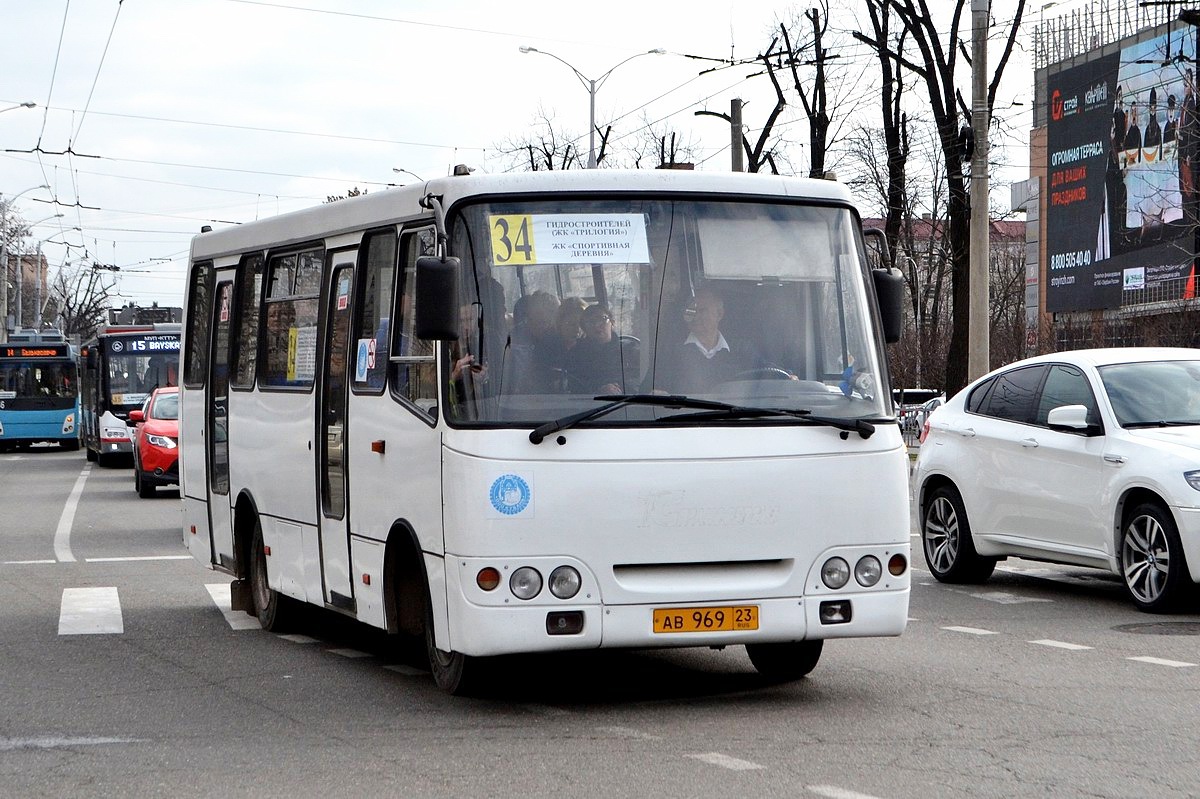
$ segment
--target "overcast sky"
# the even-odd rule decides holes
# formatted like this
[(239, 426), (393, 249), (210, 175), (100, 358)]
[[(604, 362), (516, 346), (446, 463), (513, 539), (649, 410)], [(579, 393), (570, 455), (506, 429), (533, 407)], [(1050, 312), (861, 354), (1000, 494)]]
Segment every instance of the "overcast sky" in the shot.
[[(0, 194), (9, 197), (44, 182), (52, 188), (23, 193), (16, 205), (29, 222), (64, 213), (34, 228), (52, 267), (78, 259), (119, 266), (119, 303), (181, 305), (189, 240), (205, 223), (219, 227), (318, 204), (355, 186), (373, 192), (414, 179), (396, 167), (426, 178), (445, 174), (458, 162), (489, 172), (504, 169), (495, 145), (529, 130), (542, 110), (587, 147), (588, 93), (568, 67), (545, 55), (519, 53), (522, 43), (553, 53), (594, 79), (633, 54), (662, 47), (668, 54), (641, 56), (619, 67), (597, 93), (597, 121), (616, 119), (613, 136), (633, 135), (648, 120), (670, 125), (696, 145), (700, 170), (729, 169), (729, 129), (716, 118), (694, 116), (700, 108), (728, 112), (731, 97), (746, 99), (746, 125), (760, 125), (774, 100), (768, 79), (751, 66), (708, 71), (717, 63), (684, 56), (750, 58), (765, 47), (780, 16), (809, 6), (756, 0), (606, 3), (353, 0), (0, 0)], [(1028, 128), (1032, 72), (1023, 56), (1008, 70), (1006, 98), (1021, 97)], [(846, 70), (869, 65), (869, 53), (859, 47), (838, 54)], [(798, 106), (784, 114), (791, 140), (804, 141)], [(807, 168), (807, 155), (797, 146), (792, 154), (797, 172)], [(1023, 168), (1028, 158), (1022, 151), (1012, 160)], [(4, 110), (29, 100), (37, 107)]]

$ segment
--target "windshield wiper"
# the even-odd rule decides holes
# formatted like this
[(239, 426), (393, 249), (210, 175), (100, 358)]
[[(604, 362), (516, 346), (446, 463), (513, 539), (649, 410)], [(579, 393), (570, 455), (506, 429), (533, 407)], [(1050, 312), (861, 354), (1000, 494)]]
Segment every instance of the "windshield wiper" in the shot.
[(1200, 420), (1157, 420), (1153, 421), (1147, 421), (1131, 422), (1124, 425), (1125, 429), (1140, 429), (1162, 427), (1193, 426), (1200, 425)]
[(643, 394), (630, 394), (626, 395), (603, 395), (594, 397), (595, 400), (610, 400), (604, 404), (584, 411), (547, 422), (533, 429), (529, 435), (529, 440), (536, 445), (541, 443), (548, 435), (572, 427), (580, 422), (598, 417), (628, 405), (652, 405), (670, 408), (688, 408), (721, 412), (733, 411), (736, 407), (726, 403), (706, 400), (679, 395)]
[(730, 406), (724, 409), (672, 417), (672, 421), (717, 419), (756, 418), (771, 416), (790, 416), (810, 425), (830, 426), (840, 430), (857, 433), (865, 440), (875, 433), (875, 424), (862, 419), (848, 419), (813, 415), (810, 410), (802, 409), (769, 408), (748, 406)]
[(801, 409), (764, 408), (748, 406), (738, 406), (727, 403), (678, 395), (634, 394), (600, 396), (593, 398), (597, 400), (607, 399), (611, 401), (602, 405), (540, 425), (529, 434), (529, 440), (534, 444), (540, 444), (546, 436), (571, 427), (580, 422), (599, 417), (624, 406), (637, 404), (652, 405), (669, 408), (684, 408), (695, 409), (702, 412), (672, 417), (670, 421), (691, 420), (753, 418), (771, 416), (790, 416), (812, 425), (827, 425), (843, 431), (858, 433), (863, 440), (869, 438), (875, 431), (875, 426), (870, 422), (860, 419), (850, 420), (832, 417), (814, 416), (810, 410)]

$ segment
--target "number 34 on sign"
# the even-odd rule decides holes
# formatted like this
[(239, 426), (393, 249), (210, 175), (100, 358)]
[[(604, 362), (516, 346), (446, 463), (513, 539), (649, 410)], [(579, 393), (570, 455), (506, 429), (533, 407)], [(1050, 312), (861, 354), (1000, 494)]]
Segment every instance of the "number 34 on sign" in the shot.
[(610, 262), (615, 263), (648, 263), (649, 259), (644, 214), (514, 214), (510, 215), (490, 215), (488, 219), (493, 266), (522, 266), (542, 263), (557, 264)]

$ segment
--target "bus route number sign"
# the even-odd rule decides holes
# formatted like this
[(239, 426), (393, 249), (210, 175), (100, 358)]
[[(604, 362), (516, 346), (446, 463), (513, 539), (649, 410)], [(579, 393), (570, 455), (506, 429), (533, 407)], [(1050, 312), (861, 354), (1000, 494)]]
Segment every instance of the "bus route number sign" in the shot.
[(488, 215), (488, 222), (493, 266), (524, 266), (540, 264), (594, 264), (598, 263), (641, 264), (650, 262), (644, 214), (630, 214), (530, 214)]

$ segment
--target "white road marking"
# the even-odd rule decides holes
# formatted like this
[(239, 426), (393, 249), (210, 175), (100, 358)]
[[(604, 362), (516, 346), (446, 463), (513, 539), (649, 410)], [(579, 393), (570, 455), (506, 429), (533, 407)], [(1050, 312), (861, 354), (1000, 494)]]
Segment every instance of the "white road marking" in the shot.
[(1045, 646), (1067, 650), (1076, 651), (1091, 650), (1093, 647), (1048, 639), (1046, 639), (1028, 641), (1032, 644)]
[(874, 796), (853, 791), (835, 786), (823, 785), (806, 786), (807, 791), (832, 799), (879, 799)]
[(206, 584), (205, 588), (231, 628), (235, 630), (262, 629), (259, 621), (254, 617), (243, 611), (232, 611), (231, 606), (230, 583), (220, 583), (218, 584)]
[(123, 633), (123, 625), (120, 602), (117, 587), (92, 587), (88, 588), (67, 588), (63, 590), (60, 611), (58, 634), (63, 635), (92, 634), (116, 634)]
[(1050, 599), (1027, 597), (1021, 596), (1007, 592), (999, 591), (971, 593), (970, 596), (1001, 604), (1042, 603), (1048, 603), (1054, 601)]
[(688, 754), (687, 757), (698, 760), (727, 769), (740, 771), (741, 770), (750, 770), (761, 769), (764, 767), (752, 762), (736, 758), (717, 752), (700, 754)]
[(155, 556), (136, 556), (114, 557), (86, 558), (85, 562), (90, 563), (113, 562), (159, 561), (176, 560), (192, 560), (192, 555), (157, 555)]
[(112, 744), (140, 743), (145, 739), (106, 737), (89, 737), (67, 738), (44, 737), (40, 738), (0, 738), (0, 751), (10, 751), (26, 749), (50, 749)]
[(349, 648), (328, 649), (329, 652), (346, 658), (354, 659), (370, 657), (372, 656), (368, 653)]
[(65, 505), (57, 526), (54, 539), (54, 550), (56, 559), (63, 562), (72, 562), (76, 560), (70, 549), (70, 535), (75, 515), (85, 482), (90, 472), (91, 463), (86, 463), (77, 479)]
[(982, 636), (985, 635), (996, 635), (997, 633), (993, 631), (977, 628), (961, 626), (947, 626), (942, 628), (944, 630)]
[(45, 559), (41, 560), (27, 560), (5, 561), (2, 563), (5, 565), (24, 565), (47, 564), (55, 564), (59, 561), (51, 559)]
[(646, 741), (662, 741), (663, 737), (643, 732), (632, 728), (619, 726), (605, 726), (596, 728), (598, 731), (605, 732), (621, 738)]
[(319, 643), (318, 639), (300, 634), (284, 634), (277, 637), (298, 644), (310, 644)]
[(816, 794), (820, 797), (829, 797), (829, 799), (879, 799), (868, 793), (860, 793), (856, 791), (849, 791), (845, 788), (840, 788), (834, 785), (812, 785), (804, 787), (805, 791)]
[(1128, 660), (1141, 662), (1156, 665), (1178, 668), (1194, 667), (1198, 664), (1193, 663), (1170, 660), (1147, 656), (1128, 657)]
[(429, 672), (402, 664), (392, 664), (384, 666), (384, 669), (396, 673), (406, 676), (424, 676), (429, 675)]

